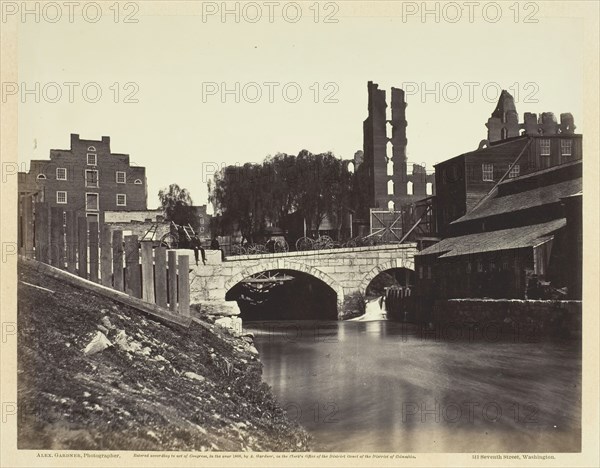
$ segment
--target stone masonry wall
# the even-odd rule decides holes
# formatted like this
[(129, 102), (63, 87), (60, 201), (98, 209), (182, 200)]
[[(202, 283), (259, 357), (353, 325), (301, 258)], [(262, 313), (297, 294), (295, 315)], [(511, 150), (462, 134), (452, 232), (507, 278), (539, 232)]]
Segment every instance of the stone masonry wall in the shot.
[(582, 301), (519, 300), (467, 299), (453, 299), (434, 302), (433, 319), (434, 326), (474, 326), (489, 329), (490, 333), (494, 330), (498, 332), (509, 333), (519, 333), (525, 336), (580, 336), (582, 321)]
[(212, 257), (208, 264), (195, 267), (191, 274), (191, 302), (200, 306), (212, 307), (224, 302), (227, 291), (248, 276), (265, 271), (286, 269), (304, 272), (324, 282), (336, 292), (338, 304), (338, 318), (343, 319), (358, 315), (361, 309), (360, 305), (370, 281), (380, 272), (394, 268), (405, 268), (414, 269), (413, 257), (416, 252), (416, 244), (404, 244), (400, 246), (383, 246), (282, 253), (227, 257), (225, 262), (215, 262)]

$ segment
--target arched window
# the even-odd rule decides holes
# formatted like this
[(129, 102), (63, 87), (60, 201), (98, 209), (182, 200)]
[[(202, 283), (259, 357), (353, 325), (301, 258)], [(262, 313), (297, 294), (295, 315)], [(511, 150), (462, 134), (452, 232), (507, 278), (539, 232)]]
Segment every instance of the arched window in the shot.
[(432, 195), (432, 183), (430, 182), (429, 181), (426, 185), (426, 194), (428, 195)]
[(411, 181), (410, 180), (407, 184), (407, 194), (409, 195), (413, 195), (413, 182)]
[(353, 163), (352, 161), (347, 164), (347, 169), (348, 173), (353, 174), (355, 169), (354, 161)]
[(87, 150), (87, 151), (91, 151), (95, 152), (96, 150), (97, 149), (93, 146), (89, 146)]
[(391, 141), (388, 141), (386, 145), (386, 157), (389, 159), (391, 159), (393, 155), (393, 146)]
[(392, 135), (393, 130), (393, 126), (391, 122), (387, 122), (386, 125), (386, 137), (391, 139), (393, 134)]
[(389, 211), (393, 211), (395, 208), (395, 204), (393, 200), (389, 200), (391, 201), (388, 201), (388, 209)]
[(394, 184), (393, 180), (388, 180), (387, 187), (387, 191), (388, 195), (393, 195), (394, 193)]
[(45, 176), (46, 175), (41, 173), (37, 175), (37, 179), (47, 179), (47, 177)]
[(394, 164), (392, 160), (390, 159), (388, 159), (387, 166), (387, 175), (389, 176), (393, 176), (394, 174)]
[(143, 184), (142, 183), (141, 179), (136, 179), (134, 182), (134, 184), (139, 185)]

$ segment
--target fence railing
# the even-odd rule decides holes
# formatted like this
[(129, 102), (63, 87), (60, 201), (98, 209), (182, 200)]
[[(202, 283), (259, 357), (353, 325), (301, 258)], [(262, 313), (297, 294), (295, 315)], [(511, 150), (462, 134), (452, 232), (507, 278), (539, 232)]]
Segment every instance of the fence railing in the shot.
[(78, 212), (50, 206), (43, 202), (31, 203), (29, 196), (24, 198), (20, 212), (20, 238), (19, 249), (21, 254), (77, 275), (81, 277), (165, 308), (169, 308), (171, 312), (190, 316), (189, 258), (187, 254), (179, 254), (162, 246), (156, 246), (150, 241), (140, 241), (136, 235), (124, 236), (122, 230), (111, 230), (108, 224), (92, 222)]

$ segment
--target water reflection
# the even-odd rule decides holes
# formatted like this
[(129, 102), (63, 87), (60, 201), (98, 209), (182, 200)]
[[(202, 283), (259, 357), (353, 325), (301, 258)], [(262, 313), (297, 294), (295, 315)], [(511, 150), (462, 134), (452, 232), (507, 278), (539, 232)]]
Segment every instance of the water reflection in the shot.
[(516, 342), (509, 338), (495, 341), (455, 340), (451, 342), (425, 338), (402, 324), (384, 321), (367, 322), (285, 322), (287, 333), (281, 333), (285, 325), (271, 322), (248, 323), (247, 328), (253, 330), (264, 367), (264, 376), (291, 417), (296, 419), (314, 435), (315, 449), (320, 451), (469, 452), (495, 451), (508, 452), (578, 451), (580, 447), (580, 404), (581, 358), (579, 342)]

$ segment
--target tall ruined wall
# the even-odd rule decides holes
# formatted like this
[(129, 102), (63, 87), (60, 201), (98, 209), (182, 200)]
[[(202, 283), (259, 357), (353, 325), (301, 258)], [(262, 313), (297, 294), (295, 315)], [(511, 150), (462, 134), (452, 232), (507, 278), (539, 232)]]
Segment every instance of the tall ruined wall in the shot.
[(386, 99), (386, 92), (379, 89), (378, 85), (368, 81), (368, 116), (363, 125), (364, 147), (364, 161), (359, 168), (361, 183), (359, 187), (369, 195), (362, 209), (368, 212), (368, 208), (389, 209), (400, 210), (402, 206), (422, 199), (434, 192), (434, 176), (426, 174), (425, 167), (414, 163), (409, 171), (407, 157), (407, 128), (405, 92), (401, 89), (392, 87), (389, 105)]

